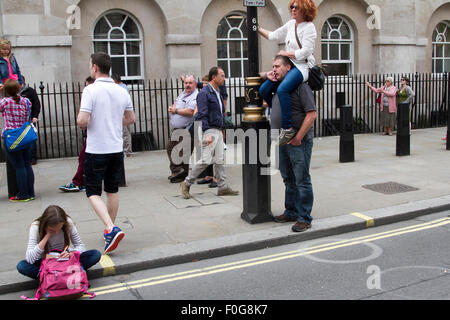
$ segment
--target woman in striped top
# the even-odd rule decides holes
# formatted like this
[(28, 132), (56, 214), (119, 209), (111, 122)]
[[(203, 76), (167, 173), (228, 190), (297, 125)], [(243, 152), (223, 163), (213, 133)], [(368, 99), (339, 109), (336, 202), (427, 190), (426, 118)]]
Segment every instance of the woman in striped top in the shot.
[(17, 268), (20, 273), (34, 279), (39, 279), (39, 271), (42, 260), (46, 253), (52, 250), (57, 250), (62, 251), (59, 258), (69, 258), (74, 250), (81, 252), (80, 259), (80, 263), (85, 270), (96, 264), (101, 259), (101, 253), (97, 250), (92, 250), (86, 251), (85, 247), (75, 226), (72, 220), (60, 206), (51, 205), (46, 209), (42, 215), (32, 223), (30, 228), (28, 245), (25, 260), (18, 263)]

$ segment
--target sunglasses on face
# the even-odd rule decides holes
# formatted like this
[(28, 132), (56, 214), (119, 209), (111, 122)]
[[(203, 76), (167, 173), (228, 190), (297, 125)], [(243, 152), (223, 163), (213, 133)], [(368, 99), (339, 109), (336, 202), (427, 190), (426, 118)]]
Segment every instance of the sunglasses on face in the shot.
[(296, 9), (297, 10), (298, 10), (298, 6), (296, 5), (291, 5), (290, 8), (292, 10)]

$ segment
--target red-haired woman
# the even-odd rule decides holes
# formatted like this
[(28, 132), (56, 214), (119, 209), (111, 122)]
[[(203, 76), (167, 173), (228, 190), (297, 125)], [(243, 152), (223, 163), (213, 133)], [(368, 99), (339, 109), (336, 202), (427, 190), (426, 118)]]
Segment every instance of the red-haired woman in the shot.
[(317, 14), (317, 8), (313, 0), (291, 0), (288, 5), (292, 19), (283, 26), (272, 32), (258, 26), (258, 32), (267, 39), (272, 40), (284, 40), (286, 45), (285, 50), (281, 50), (278, 55), (287, 56), (294, 65), (280, 84), (271, 72), (261, 75), (268, 78), (260, 88), (260, 93), (263, 99), (271, 106), (272, 98), (272, 93), (276, 92), (279, 98), (282, 112), (282, 128), (279, 140), (279, 146), (283, 145), (287, 143), (295, 136), (296, 132), (299, 128), (292, 128), (292, 105), (290, 97), (290, 93), (300, 84), (308, 80), (309, 70), (315, 64), (315, 60), (313, 56), (317, 34), (313, 21)]

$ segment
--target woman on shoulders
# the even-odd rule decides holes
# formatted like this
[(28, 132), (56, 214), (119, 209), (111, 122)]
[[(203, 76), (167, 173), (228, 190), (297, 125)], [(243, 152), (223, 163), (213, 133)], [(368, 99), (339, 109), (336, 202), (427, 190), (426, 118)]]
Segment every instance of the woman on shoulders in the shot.
[(278, 54), (289, 58), (293, 66), (281, 83), (277, 83), (276, 79), (271, 76), (271, 72), (263, 73), (262, 77), (267, 79), (261, 87), (260, 92), (263, 99), (271, 106), (272, 98), (272, 93), (276, 92), (279, 98), (282, 112), (282, 128), (279, 140), (279, 146), (283, 145), (287, 143), (295, 136), (296, 132), (299, 128), (292, 128), (292, 105), (290, 97), (290, 93), (300, 84), (308, 80), (309, 73), (309, 69), (315, 65), (315, 60), (313, 55), (317, 33), (316, 29), (312, 21), (314, 20), (317, 14), (317, 8), (312, 0), (291, 0), (289, 3), (289, 9), (292, 19), (288, 21), (285, 25), (272, 32), (258, 26), (258, 32), (264, 37), (269, 40), (285, 40), (285, 50), (281, 50)]
[(101, 253), (97, 250), (91, 250), (87, 251), (72, 220), (60, 206), (50, 205), (41, 216), (32, 223), (29, 232), (29, 237), (25, 260), (18, 263), (17, 268), (18, 272), (33, 279), (39, 279), (39, 274), (40, 266), (45, 255), (52, 250), (57, 250), (61, 252), (58, 258), (70, 258), (74, 251), (80, 252), (80, 264), (86, 270), (96, 264), (101, 259)]

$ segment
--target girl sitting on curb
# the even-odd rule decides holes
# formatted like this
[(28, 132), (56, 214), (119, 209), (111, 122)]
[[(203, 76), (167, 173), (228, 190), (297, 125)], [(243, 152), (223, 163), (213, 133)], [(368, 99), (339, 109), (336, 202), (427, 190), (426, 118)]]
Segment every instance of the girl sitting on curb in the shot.
[[(63, 251), (58, 258), (69, 258), (74, 250), (81, 252), (80, 259), (80, 264), (86, 270), (96, 264), (101, 259), (101, 253), (97, 250), (92, 250), (86, 251), (85, 247), (75, 226), (72, 220), (60, 206), (51, 205), (46, 209), (42, 215), (31, 224), (29, 235), (28, 247), (26, 253), (26, 259), (18, 263), (17, 268), (18, 272), (33, 279), (39, 279), (39, 274), (40, 266), (45, 255), (51, 250), (55, 250)], [(74, 248), (69, 248), (71, 243)]]

